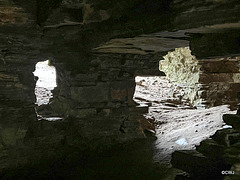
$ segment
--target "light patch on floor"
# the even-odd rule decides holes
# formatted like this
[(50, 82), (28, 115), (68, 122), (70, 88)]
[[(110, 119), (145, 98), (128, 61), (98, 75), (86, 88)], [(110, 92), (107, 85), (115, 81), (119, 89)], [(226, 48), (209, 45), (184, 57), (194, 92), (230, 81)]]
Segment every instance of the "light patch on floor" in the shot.
[(203, 140), (214, 134), (218, 129), (227, 128), (232, 128), (225, 125), (222, 119), (222, 115), (227, 113), (234, 114), (237, 112), (230, 110), (228, 105), (219, 106), (206, 109), (194, 109), (189, 106), (187, 102), (182, 102), (181, 100), (182, 90), (175, 85), (171, 83), (164, 77), (136, 77), (136, 88), (133, 100), (142, 105), (146, 104), (150, 105), (148, 113), (144, 115), (146, 118), (155, 119), (156, 133), (157, 140), (154, 142), (153, 147), (155, 153), (153, 159), (158, 162), (169, 165), (171, 157), (171, 153), (176, 150), (193, 149)]

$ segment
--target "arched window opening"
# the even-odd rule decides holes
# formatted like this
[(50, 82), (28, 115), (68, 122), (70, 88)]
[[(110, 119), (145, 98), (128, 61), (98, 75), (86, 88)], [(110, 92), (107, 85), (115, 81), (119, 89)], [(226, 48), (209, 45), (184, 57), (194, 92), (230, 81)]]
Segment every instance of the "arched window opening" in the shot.
[(38, 120), (46, 120), (51, 121), (62, 120), (62, 118), (60, 117), (56, 117), (56, 114), (52, 112), (51, 108), (45, 105), (47, 105), (51, 103), (51, 98), (53, 98), (53, 94), (52, 91), (57, 87), (57, 83), (56, 78), (57, 76), (55, 67), (51, 65), (49, 59), (45, 61), (37, 62), (35, 70), (33, 73), (36, 78), (37, 76), (37, 80), (35, 88), (36, 101), (35, 104), (37, 104), (36, 111), (36, 115), (37, 113)]
[(34, 72), (33, 71), (34, 76), (38, 77), (38, 79), (36, 83), (35, 91), (36, 99), (36, 104), (39, 106), (47, 104), (49, 104), (50, 100), (53, 96), (52, 91), (56, 86), (57, 88), (56, 75), (56, 69), (55, 67), (50, 65), (50, 61), (48, 60), (40, 62), (39, 62), (36, 64), (36, 68)]

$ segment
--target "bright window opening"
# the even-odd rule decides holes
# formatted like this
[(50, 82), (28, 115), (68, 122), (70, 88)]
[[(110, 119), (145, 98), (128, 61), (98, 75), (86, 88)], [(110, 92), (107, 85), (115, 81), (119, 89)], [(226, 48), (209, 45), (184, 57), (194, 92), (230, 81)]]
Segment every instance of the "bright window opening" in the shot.
[(36, 65), (35, 71), (33, 72), (34, 76), (38, 77), (38, 79), (36, 83), (35, 91), (36, 99), (36, 104), (39, 106), (47, 104), (49, 104), (50, 100), (53, 96), (52, 91), (56, 86), (57, 88), (56, 77), (56, 68), (53, 66), (49, 65), (51, 61), (47, 60), (46, 61), (38, 62)]

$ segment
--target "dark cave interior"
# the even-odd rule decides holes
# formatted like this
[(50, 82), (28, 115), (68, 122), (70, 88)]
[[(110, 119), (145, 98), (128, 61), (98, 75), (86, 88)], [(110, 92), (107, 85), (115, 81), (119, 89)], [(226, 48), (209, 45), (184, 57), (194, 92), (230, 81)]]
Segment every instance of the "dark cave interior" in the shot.
[(240, 1), (233, 0), (118, 0), (0, 0), (0, 179), (6, 180), (25, 179), (33, 180), (76, 179), (125, 179), (138, 180), (143, 179), (178, 180), (182, 179), (201, 180), (218, 179), (231, 180), (240, 179), (240, 113), (238, 109), (240, 86)]

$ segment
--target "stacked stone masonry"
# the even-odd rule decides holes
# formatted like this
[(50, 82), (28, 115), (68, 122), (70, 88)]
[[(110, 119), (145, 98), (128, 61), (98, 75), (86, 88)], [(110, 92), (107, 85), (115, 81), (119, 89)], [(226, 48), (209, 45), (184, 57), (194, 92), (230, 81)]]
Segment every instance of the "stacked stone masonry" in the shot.
[(160, 61), (160, 70), (164, 72), (171, 81), (178, 84), (185, 92), (183, 95), (183, 99), (188, 100), (192, 106), (199, 107), (210, 107), (225, 104), (230, 104), (236, 107), (238, 100), (237, 96), (239, 91), (240, 83), (239, 79), (240, 73), (239, 74), (240, 69), (239, 64), (240, 64), (240, 60), (239, 56), (216, 58), (212, 57), (207, 59), (198, 59), (192, 54), (188, 46), (184, 48), (178, 48), (164, 56), (164, 60)]
[[(132, 37), (145, 32), (154, 32), (153, 26), (158, 25), (157, 29), (163, 30), (164, 24), (150, 25), (155, 18), (147, 15), (147, 21), (140, 20), (136, 26), (138, 28), (127, 29), (135, 26), (135, 24), (125, 27), (128, 18), (135, 20), (135, 14), (128, 15), (133, 5), (125, 2), (117, 3), (113, 0), (108, 7), (100, 6), (103, 1), (99, 0), (87, 1), (84, 5), (82, 0), (51, 0), (28, 1), (22, 0), (16, 1), (0, 0), (0, 116), (0, 149), (1, 153), (0, 168), (1, 172), (10, 167), (17, 168), (28, 164), (35, 164), (40, 161), (58, 156), (58, 153), (70, 147), (72, 153), (92, 150), (96, 152), (106, 149), (114, 145), (146, 138), (144, 124), (152, 123), (142, 116), (148, 109), (144, 107), (140, 107), (132, 100), (135, 87), (135, 77), (142, 75), (163, 75), (158, 68), (158, 61), (171, 50), (189, 46), (189, 37), (183, 32), (163, 32), (145, 35), (134, 38), (115, 38), (118, 37)], [(56, 68), (58, 87), (53, 91), (54, 96), (49, 105), (36, 107), (34, 90), (35, 82), (33, 73), (36, 63), (49, 59)], [(49, 117), (56, 116), (61, 116), (64, 120), (51, 122), (44, 120), (38, 121), (35, 109)], [(238, 88), (238, 70), (225, 78), (232, 83), (230, 89)], [(140, 7), (143, 1), (135, 0), (140, 5), (136, 10), (137, 15), (152, 11)], [(207, 65), (203, 67), (212, 74), (214, 65)], [(113, 24), (124, 27), (119, 30), (119, 26), (112, 31)], [(182, 7), (177, 4), (183, 1), (175, 1), (177, 9)], [(160, 12), (158, 8), (154, 11), (158, 17)], [(182, 19), (189, 20), (180, 14), (180, 24)], [(238, 60), (232, 59), (238, 66)], [(125, 14), (121, 14), (123, 9), (126, 9)], [(236, 92), (226, 91), (232, 95)], [(149, 9), (148, 0), (145, 6)], [(107, 44), (99, 45), (107, 40)], [(234, 11), (239, 9), (236, 4)], [(147, 24), (149, 29), (144, 29)], [(154, 1), (155, 5), (160, 1)]]

